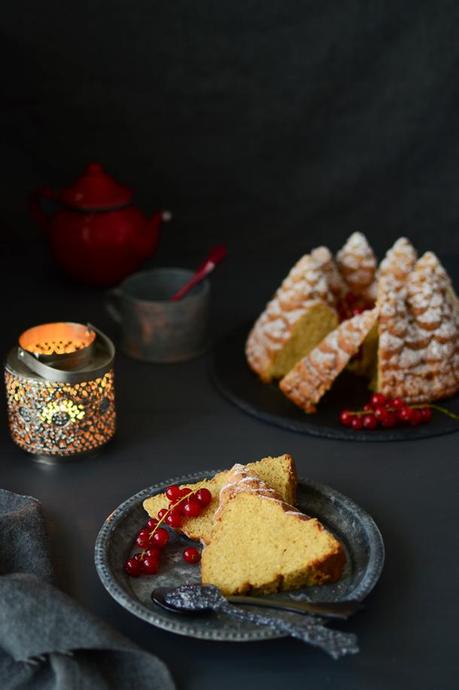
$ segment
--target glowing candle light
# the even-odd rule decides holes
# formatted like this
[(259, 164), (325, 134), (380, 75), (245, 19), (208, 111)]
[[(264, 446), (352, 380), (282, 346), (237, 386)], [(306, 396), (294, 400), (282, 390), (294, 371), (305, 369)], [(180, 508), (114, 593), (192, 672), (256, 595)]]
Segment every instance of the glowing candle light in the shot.
[(19, 344), (9, 352), (5, 372), (10, 433), (14, 441), (23, 449), (33, 454), (43, 456), (70, 456), (91, 451), (106, 443), (114, 435), (116, 422), (113, 367), (115, 349), (109, 338), (90, 325), (63, 322), (46, 324), (27, 329), (19, 338)]

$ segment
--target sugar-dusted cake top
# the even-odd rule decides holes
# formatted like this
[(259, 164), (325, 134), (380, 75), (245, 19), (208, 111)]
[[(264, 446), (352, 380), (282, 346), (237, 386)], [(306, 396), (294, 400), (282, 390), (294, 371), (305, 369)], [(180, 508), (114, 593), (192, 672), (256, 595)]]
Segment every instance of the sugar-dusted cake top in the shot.
[(363, 292), (371, 286), (375, 279), (377, 264), (376, 257), (365, 236), (359, 232), (355, 232), (350, 236), (345, 244), (336, 256), (337, 264), (340, 272), (346, 282), (352, 290), (358, 294)]
[(414, 250), (406, 244), (402, 246), (402, 261), (395, 262), (393, 253), (389, 256), (385, 268), (386, 274), (381, 277), (378, 301), (381, 305), (381, 316), (379, 328), (378, 369), (378, 389), (383, 393), (392, 397), (402, 397), (410, 402), (424, 402), (447, 397), (455, 393), (459, 387), (459, 304), (447, 273), (433, 252), (426, 252), (413, 266)]

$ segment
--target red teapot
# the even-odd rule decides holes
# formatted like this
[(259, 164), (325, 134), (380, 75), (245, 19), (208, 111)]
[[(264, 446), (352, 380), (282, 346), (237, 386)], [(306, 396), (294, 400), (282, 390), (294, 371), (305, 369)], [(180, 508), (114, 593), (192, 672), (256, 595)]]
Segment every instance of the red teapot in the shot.
[[(91, 285), (107, 286), (115, 284), (137, 269), (140, 264), (157, 249), (161, 222), (171, 219), (169, 212), (157, 212), (148, 220), (132, 201), (133, 192), (117, 182), (97, 163), (91, 163), (73, 185), (56, 192), (45, 187), (37, 190), (31, 195), (30, 210), (32, 216), (46, 232), (52, 253), (60, 267), (73, 278)], [(45, 213), (42, 207), (43, 198), (57, 203), (58, 209), (52, 214)]]

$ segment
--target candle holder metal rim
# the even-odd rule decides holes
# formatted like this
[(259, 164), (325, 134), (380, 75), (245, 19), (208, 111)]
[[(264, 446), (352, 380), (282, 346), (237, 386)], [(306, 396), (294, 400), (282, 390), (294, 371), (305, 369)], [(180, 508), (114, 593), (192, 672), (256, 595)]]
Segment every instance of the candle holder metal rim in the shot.
[[(87, 326), (96, 332), (96, 338), (88, 349), (94, 360), (93, 364), (89, 363), (77, 370), (65, 370), (47, 363), (36, 357), (19, 346), (11, 348), (6, 358), (5, 369), (16, 376), (21, 376), (28, 379), (32, 378), (41, 379), (52, 382), (72, 385), (102, 376), (112, 368), (115, 355), (115, 348), (113, 342), (97, 328), (88, 323)], [(66, 363), (59, 360), (60, 364)]]
[[(68, 462), (74, 459), (93, 455), (96, 450), (103, 447), (112, 439), (115, 432), (116, 416), (113, 373), (115, 348), (111, 340), (90, 323), (85, 328), (91, 329), (96, 335), (89, 359), (83, 367), (68, 371), (61, 369), (69, 353), (56, 353), (57, 366), (46, 363), (38, 352), (36, 356), (18, 346), (11, 348), (5, 363), (9, 424), (12, 439), (31, 459), (39, 463), (48, 465)], [(69, 433), (63, 431), (70, 422)]]
[[(40, 358), (44, 361), (60, 358), (64, 358), (69, 355), (73, 355), (84, 350), (90, 349), (98, 334), (97, 329), (88, 323), (84, 324), (72, 321), (60, 321), (56, 322), (49, 322), (30, 327), (21, 333), (18, 340), (19, 345), (22, 349), (26, 350), (35, 356)], [(70, 352), (58, 353), (60, 352), (54, 352), (47, 354), (35, 351), (26, 346), (27, 337), (33, 333), (42, 330), (51, 329), (54, 327), (64, 327), (71, 329), (83, 338), (81, 331), (85, 331), (89, 336), (88, 344), (81, 347), (77, 348)]]

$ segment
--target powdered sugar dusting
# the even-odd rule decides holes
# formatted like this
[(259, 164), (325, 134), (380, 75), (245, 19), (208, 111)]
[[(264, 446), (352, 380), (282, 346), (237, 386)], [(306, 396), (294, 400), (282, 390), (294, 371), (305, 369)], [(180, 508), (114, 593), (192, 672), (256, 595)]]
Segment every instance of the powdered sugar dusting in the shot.
[(336, 259), (341, 274), (353, 292), (359, 294), (367, 290), (374, 283), (377, 263), (375, 256), (364, 235), (359, 232), (355, 232), (349, 238), (343, 247), (337, 254)]
[[(405, 242), (399, 241), (389, 253), (381, 266), (383, 272), (378, 300), (385, 303), (380, 312), (385, 316), (381, 319), (379, 346), (379, 376), (380, 390), (386, 395), (403, 397), (410, 402), (425, 402), (452, 395), (459, 387), (459, 373), (458, 362), (454, 356), (457, 349), (459, 318), (458, 301), (446, 271), (432, 252), (427, 252), (412, 266), (414, 250)], [(392, 334), (398, 328), (407, 334), (397, 343)], [(391, 290), (397, 284), (397, 291)]]
[(215, 519), (218, 519), (222, 513), (227, 502), (240, 493), (256, 494), (266, 500), (274, 501), (283, 506), (285, 511), (291, 514), (300, 515), (302, 518), (309, 519), (306, 515), (296, 510), (283, 501), (281, 497), (276, 491), (255, 475), (250, 473), (242, 464), (235, 464), (231, 469), (228, 476), (228, 482), (221, 488), (219, 496), (219, 506), (215, 514)]

